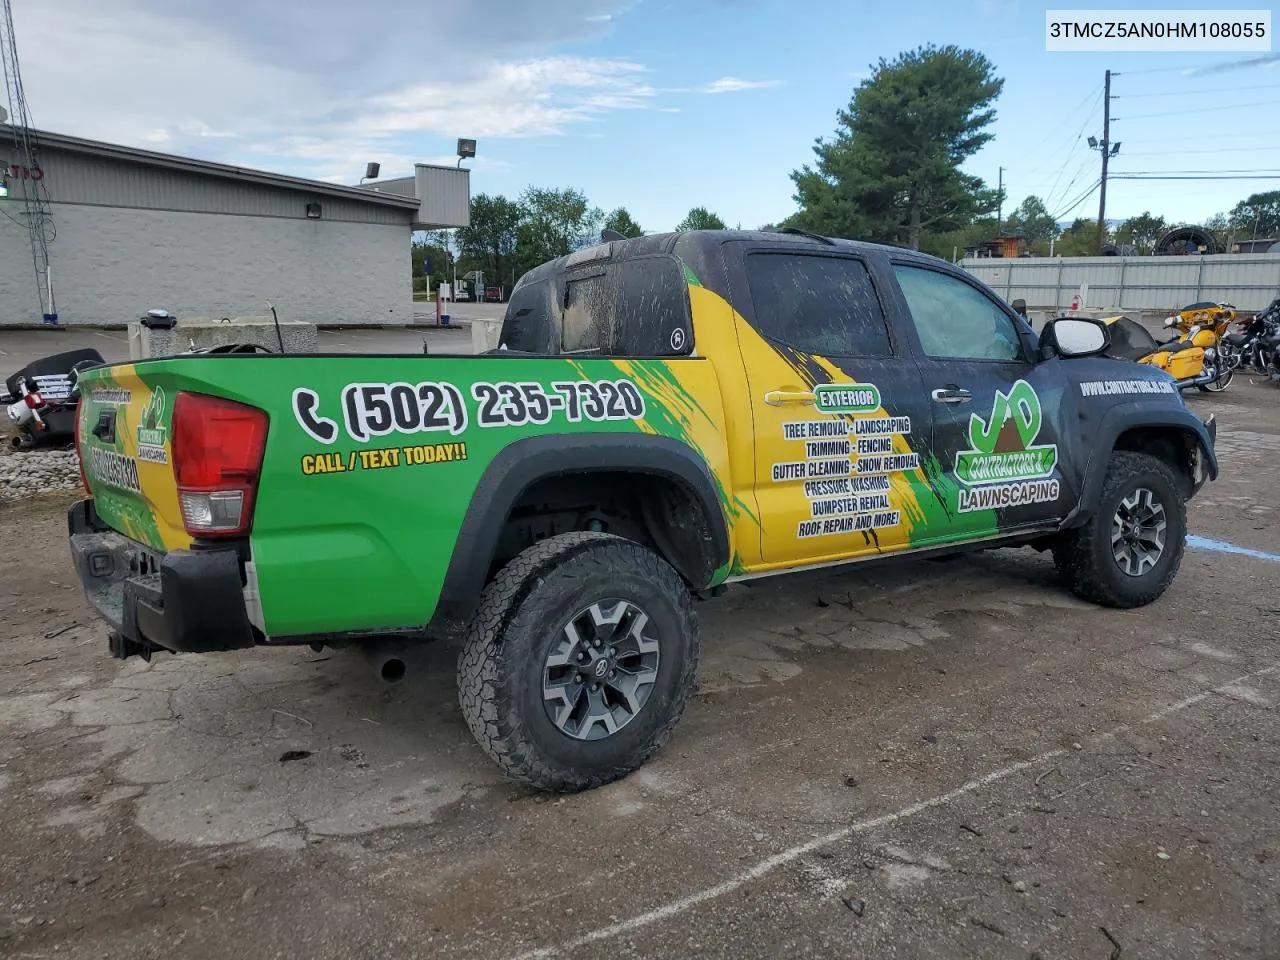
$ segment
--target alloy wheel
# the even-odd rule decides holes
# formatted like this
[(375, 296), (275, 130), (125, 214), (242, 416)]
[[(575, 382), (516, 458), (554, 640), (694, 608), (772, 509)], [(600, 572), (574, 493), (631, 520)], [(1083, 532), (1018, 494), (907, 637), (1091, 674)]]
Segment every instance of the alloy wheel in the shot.
[(1149, 488), (1139, 487), (1121, 500), (1113, 517), (1111, 542), (1116, 563), (1125, 574), (1132, 577), (1141, 576), (1156, 566), (1164, 552), (1167, 527), (1165, 509), (1159, 498)]
[(618, 599), (606, 599), (593, 604), (572, 616), (562, 629), (545, 662), (543, 673), (543, 702), (549, 718), (562, 733), (579, 740), (600, 740), (617, 732), (634, 719), (644, 707), (657, 680), (661, 648), (650, 616), (634, 602)]

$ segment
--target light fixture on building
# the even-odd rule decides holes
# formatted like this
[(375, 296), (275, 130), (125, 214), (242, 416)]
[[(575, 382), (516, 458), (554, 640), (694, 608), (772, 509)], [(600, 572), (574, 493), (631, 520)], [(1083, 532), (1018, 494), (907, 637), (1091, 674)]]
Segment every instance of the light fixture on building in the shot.
[(380, 173), (380, 164), (377, 162), (369, 162), (366, 166), (366, 172), (360, 182), (362, 183), (366, 180), (376, 180)]
[(322, 215), (322, 210), (320, 202), (308, 202), (305, 207), (306, 217), (312, 219), (319, 219)]
[(476, 140), (459, 138), (457, 144), (458, 167), (460, 168), (463, 159), (474, 158), (476, 155)]

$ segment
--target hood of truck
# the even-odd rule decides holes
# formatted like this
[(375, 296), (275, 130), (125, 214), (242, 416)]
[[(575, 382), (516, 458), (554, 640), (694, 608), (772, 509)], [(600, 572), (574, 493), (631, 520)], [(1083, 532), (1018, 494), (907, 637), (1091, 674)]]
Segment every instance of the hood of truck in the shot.
[(144, 375), (136, 364), (123, 364), (91, 370), (81, 376), (81, 399), (78, 415), (78, 449), (98, 516), (116, 531), (152, 548), (165, 551), (190, 547), (191, 541), (183, 523), (172, 465), (171, 425), (176, 392), (172, 379), (160, 370)]

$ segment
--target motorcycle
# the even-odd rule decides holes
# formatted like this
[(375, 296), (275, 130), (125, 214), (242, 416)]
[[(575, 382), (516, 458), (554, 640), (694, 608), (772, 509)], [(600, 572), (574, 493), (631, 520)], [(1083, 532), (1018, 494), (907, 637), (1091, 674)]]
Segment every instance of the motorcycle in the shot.
[(1268, 374), (1274, 361), (1274, 345), (1268, 350), (1268, 344), (1280, 326), (1280, 297), (1277, 297), (1265, 308), (1249, 319), (1237, 324), (1236, 332), (1227, 334), (1224, 341), (1233, 346), (1240, 354), (1242, 367), (1247, 367), (1259, 374)]
[(1258, 354), (1261, 365), (1259, 372), (1264, 374), (1271, 380), (1280, 381), (1280, 316), (1268, 324), (1268, 330), (1258, 337)]
[(1202, 302), (1189, 305), (1164, 321), (1164, 326), (1177, 334), (1173, 339), (1160, 343), (1140, 324), (1123, 315), (1103, 318), (1102, 322), (1111, 328), (1112, 340), (1110, 354), (1161, 368), (1173, 377), (1179, 390), (1194, 386), (1203, 391), (1220, 392), (1229, 385), (1240, 362), (1240, 355), (1235, 344), (1225, 339), (1236, 314), (1235, 307), (1226, 303)]

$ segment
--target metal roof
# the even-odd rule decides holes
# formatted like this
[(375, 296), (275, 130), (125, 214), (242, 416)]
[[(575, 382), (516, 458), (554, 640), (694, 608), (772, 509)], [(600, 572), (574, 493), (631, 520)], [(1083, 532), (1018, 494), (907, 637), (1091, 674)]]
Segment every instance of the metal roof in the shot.
[[(376, 205), (418, 210), (419, 199), (337, 184), (151, 151), (45, 131), (31, 130), (30, 135), (37, 149), (42, 146), (88, 155), (181, 171), (199, 175), (347, 199)], [(0, 142), (14, 139), (13, 126), (0, 123)]]

